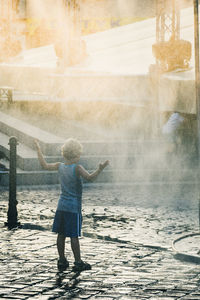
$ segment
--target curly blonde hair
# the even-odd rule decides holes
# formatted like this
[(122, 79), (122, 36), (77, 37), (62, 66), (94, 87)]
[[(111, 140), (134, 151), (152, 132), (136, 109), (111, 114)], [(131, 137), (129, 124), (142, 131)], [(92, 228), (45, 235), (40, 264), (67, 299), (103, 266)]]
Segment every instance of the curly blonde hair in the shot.
[(82, 152), (83, 148), (82, 144), (77, 140), (73, 138), (69, 138), (69, 140), (68, 138), (62, 147), (61, 146), (61, 151), (64, 158), (68, 160), (74, 159), (80, 156)]

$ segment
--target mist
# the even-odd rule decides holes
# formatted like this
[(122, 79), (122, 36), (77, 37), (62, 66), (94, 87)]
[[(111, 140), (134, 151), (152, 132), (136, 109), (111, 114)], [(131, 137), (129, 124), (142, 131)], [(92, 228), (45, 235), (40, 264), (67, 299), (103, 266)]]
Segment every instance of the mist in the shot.
[[(150, 79), (149, 66), (156, 61), (153, 56), (151, 47), (155, 39), (155, 20), (153, 16), (155, 7), (153, 5), (146, 10), (144, 15), (152, 18), (145, 21), (110, 29), (82, 37), (86, 44), (87, 54), (80, 63), (68, 65), (62, 65), (63, 60), (67, 59), (70, 54), (67, 43), (71, 38), (76, 40), (77, 34), (74, 30), (72, 19), (67, 16), (60, 1), (44, 1), (34, 0), (28, 2), (27, 8), (29, 19), (29, 25), (34, 31), (34, 18), (42, 26), (43, 22), (53, 32), (49, 43), (43, 46), (41, 35), (34, 48), (26, 49), (4, 62), (0, 68), (0, 85), (11, 85), (15, 90), (13, 94), (14, 104), (10, 107), (1, 103), (1, 109), (6, 112), (33, 125), (65, 139), (71, 136), (80, 139), (84, 146), (83, 164), (91, 170), (95, 168), (99, 160), (110, 159), (110, 166), (100, 180), (114, 184), (128, 184), (133, 186), (133, 196), (135, 185), (139, 185), (145, 193), (150, 193), (156, 184), (161, 198), (163, 185), (167, 184), (173, 195), (173, 201), (180, 201), (182, 190), (180, 183), (187, 181), (196, 184), (195, 173), (196, 151), (196, 121), (194, 117), (195, 112), (185, 108), (184, 103), (182, 110), (185, 120), (185, 125), (179, 132), (179, 144), (176, 153), (168, 154), (167, 150), (168, 146), (162, 134), (162, 127), (176, 106), (177, 96), (179, 87), (165, 83), (165, 88), (173, 92), (170, 99), (165, 99), (165, 104), (171, 104), (170, 110), (165, 107), (161, 112), (155, 104), (157, 87)], [(111, 12), (113, 7), (118, 18), (130, 18), (130, 12), (136, 11), (136, 17), (141, 17), (145, 4), (140, 8), (134, 1), (107, 1), (105, 5), (98, 3), (98, 13), (102, 16), (112, 18)], [(60, 61), (62, 69), (58, 63), (60, 50), (66, 52)], [(145, 38), (138, 39), (139, 30), (145, 32)], [(84, 17), (88, 16), (86, 6), (83, 10)], [(184, 35), (185, 39), (192, 32), (187, 30)], [(71, 52), (76, 51), (76, 42), (72, 47)], [(34, 93), (35, 100), (29, 100)], [(59, 45), (63, 45), (62, 49), (57, 50)], [(41, 65), (46, 59), (46, 66)], [(146, 69), (141, 68), (144, 63)]]

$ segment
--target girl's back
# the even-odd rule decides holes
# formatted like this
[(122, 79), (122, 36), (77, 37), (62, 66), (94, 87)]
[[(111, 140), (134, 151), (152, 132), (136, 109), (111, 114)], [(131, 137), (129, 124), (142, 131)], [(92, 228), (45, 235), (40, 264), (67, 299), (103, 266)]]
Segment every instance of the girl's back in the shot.
[(78, 165), (74, 164), (68, 165), (69, 164), (60, 163), (58, 171), (61, 187), (61, 192), (59, 201), (58, 205), (58, 209), (61, 210), (79, 213), (81, 212), (82, 186), (82, 183), (81, 178), (76, 175), (76, 166)]

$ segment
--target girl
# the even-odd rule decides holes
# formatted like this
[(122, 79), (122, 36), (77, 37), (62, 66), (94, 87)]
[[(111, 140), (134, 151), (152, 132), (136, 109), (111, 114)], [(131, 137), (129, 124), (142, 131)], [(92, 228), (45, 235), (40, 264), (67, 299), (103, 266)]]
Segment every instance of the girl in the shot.
[(57, 163), (47, 163), (43, 155), (38, 141), (35, 140), (36, 147), (39, 161), (43, 169), (50, 170), (58, 170), (59, 177), (61, 185), (61, 191), (54, 219), (53, 227), (52, 231), (58, 234), (57, 237), (57, 248), (59, 257), (57, 265), (59, 271), (64, 271), (69, 267), (69, 263), (65, 256), (65, 241), (66, 237), (70, 237), (72, 250), (75, 260), (73, 270), (76, 271), (91, 270), (91, 265), (83, 261), (82, 262), (80, 251), (79, 238), (77, 237), (81, 236), (82, 216), (81, 212), (82, 202), (82, 177), (88, 181), (91, 181), (95, 179), (109, 163), (108, 159), (105, 163), (100, 163), (98, 167), (94, 172), (90, 173), (84, 169), (84, 167), (78, 164), (82, 150), (82, 146), (78, 140), (71, 138), (69, 138), (61, 148), (65, 163), (55, 162)]

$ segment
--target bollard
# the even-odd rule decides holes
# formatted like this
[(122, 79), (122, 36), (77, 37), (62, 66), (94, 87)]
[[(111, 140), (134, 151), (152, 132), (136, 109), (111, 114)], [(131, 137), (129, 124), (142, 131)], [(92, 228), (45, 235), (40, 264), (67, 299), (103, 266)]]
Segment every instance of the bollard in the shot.
[(17, 210), (17, 202), (18, 204), (16, 197), (16, 151), (17, 141), (16, 137), (12, 137), (9, 139), (10, 151), (10, 159), (9, 178), (9, 204), (7, 216), (7, 223), (4, 224), (10, 229), (15, 228), (20, 226), (20, 224), (17, 220), (17, 215), (18, 217)]

